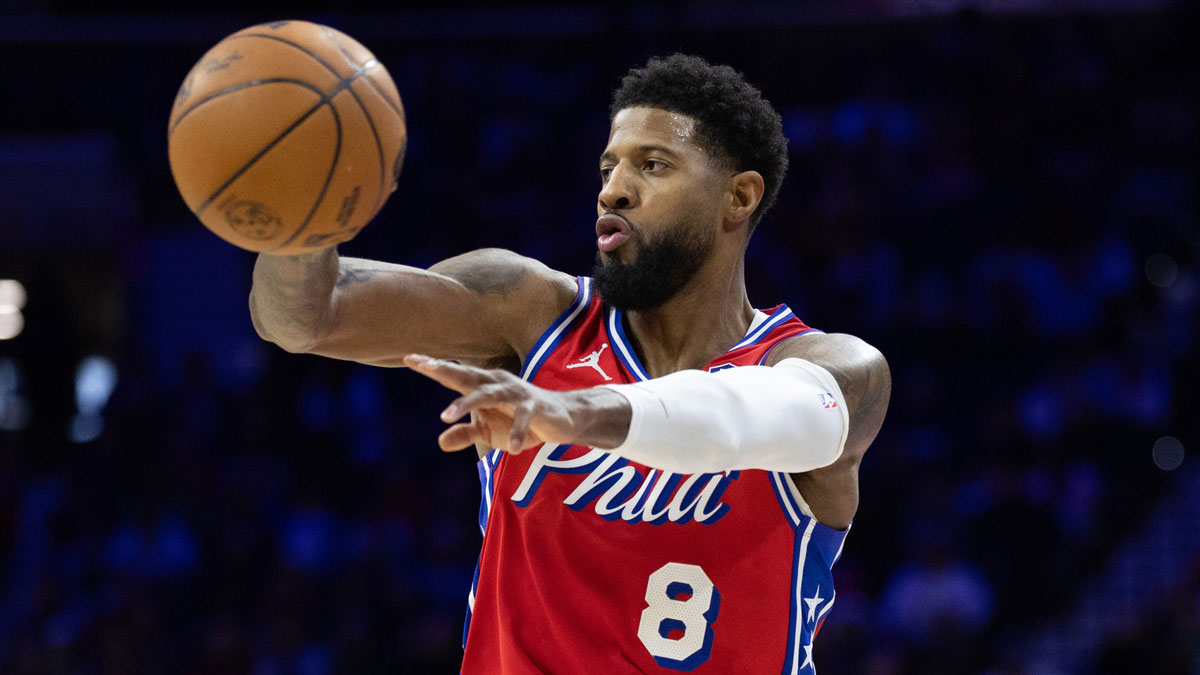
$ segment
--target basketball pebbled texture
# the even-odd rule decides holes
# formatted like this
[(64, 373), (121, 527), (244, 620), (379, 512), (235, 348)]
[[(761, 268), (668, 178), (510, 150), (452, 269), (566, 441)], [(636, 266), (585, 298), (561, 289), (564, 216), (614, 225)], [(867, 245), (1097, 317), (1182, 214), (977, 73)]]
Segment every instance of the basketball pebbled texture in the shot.
[(247, 28), (230, 35), (208, 51), (190, 71), (176, 97), (168, 127), (169, 164), (184, 201), (206, 227), (227, 241), (248, 250), (278, 254), (296, 254), (330, 246), (351, 239), (378, 212), (396, 185), (407, 141), (406, 120), (400, 96), (386, 70), (363, 45), (333, 28), (302, 21), (279, 21)]

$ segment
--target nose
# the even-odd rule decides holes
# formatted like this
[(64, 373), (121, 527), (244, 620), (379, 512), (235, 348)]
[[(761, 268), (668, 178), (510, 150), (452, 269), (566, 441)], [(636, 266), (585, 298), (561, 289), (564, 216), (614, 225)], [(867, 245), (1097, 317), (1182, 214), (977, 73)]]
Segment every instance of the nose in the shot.
[(623, 162), (615, 166), (607, 181), (603, 184), (598, 196), (598, 201), (602, 211), (608, 211), (631, 208), (636, 205), (636, 187), (629, 172), (625, 167), (625, 163)]

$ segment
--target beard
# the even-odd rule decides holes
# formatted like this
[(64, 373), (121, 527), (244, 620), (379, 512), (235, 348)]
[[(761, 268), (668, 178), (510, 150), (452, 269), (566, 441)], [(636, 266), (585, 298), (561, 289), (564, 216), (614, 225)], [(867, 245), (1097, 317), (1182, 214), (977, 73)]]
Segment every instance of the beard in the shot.
[(614, 256), (605, 257), (598, 251), (593, 272), (595, 288), (606, 303), (623, 311), (648, 311), (660, 307), (679, 293), (711, 255), (716, 236), (712, 229), (681, 221), (669, 227), (654, 242), (648, 242), (640, 231), (631, 229), (630, 236), (637, 245), (636, 259), (631, 264), (625, 264)]

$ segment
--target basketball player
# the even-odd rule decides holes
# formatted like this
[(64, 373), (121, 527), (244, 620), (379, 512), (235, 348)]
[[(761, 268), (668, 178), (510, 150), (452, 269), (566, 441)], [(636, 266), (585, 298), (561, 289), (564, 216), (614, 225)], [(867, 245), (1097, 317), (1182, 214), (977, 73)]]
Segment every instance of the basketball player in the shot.
[(749, 303), (744, 282), (744, 253), (752, 232), (776, 198), (788, 161), (779, 115), (736, 71), (677, 54), (628, 73), (613, 99), (609, 140), (599, 159), (598, 252), (593, 278), (573, 277), (502, 249), (473, 251), (424, 269), (339, 257), (334, 249), (290, 257), (260, 255), (249, 305), (258, 333), (286, 349), (387, 366), (406, 365), (460, 393), (445, 411), (439, 445), (447, 452), (481, 445), (483, 546), (469, 598), (463, 673), (812, 673), (812, 643), (835, 597), (831, 572), (858, 504), (858, 465), (882, 423), (890, 393), (890, 375), (882, 354), (856, 337), (812, 330), (783, 305), (759, 312)]

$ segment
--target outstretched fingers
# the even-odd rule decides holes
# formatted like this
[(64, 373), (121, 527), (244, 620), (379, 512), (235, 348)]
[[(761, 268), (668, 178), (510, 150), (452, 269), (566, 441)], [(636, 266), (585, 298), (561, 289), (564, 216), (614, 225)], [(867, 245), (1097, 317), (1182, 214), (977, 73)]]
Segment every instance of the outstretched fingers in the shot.
[[(440, 415), (442, 421), (452, 425), (438, 437), (439, 446), (446, 451), (457, 451), (479, 444), (489, 447), (500, 448), (515, 454), (546, 440), (547, 429), (557, 430), (563, 427), (564, 412), (545, 397), (554, 395), (519, 379), (504, 370), (487, 370), (421, 355), (411, 354), (404, 357), (404, 363), (414, 370), (461, 394)], [(458, 422), (466, 413), (473, 413), (470, 422)], [(554, 430), (550, 436), (557, 438), (560, 434)], [(536, 423), (538, 430), (532, 430)]]
[(464, 414), (484, 408), (510, 405), (514, 406), (529, 398), (529, 393), (517, 383), (489, 383), (465, 394), (454, 401), (442, 412), (441, 419), (447, 423), (457, 420)]
[(462, 393), (466, 393), (481, 385), (494, 380), (493, 376), (485, 370), (442, 359), (438, 359), (418, 354), (409, 354), (404, 357), (404, 364), (415, 371), (430, 378), (446, 387)]

